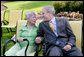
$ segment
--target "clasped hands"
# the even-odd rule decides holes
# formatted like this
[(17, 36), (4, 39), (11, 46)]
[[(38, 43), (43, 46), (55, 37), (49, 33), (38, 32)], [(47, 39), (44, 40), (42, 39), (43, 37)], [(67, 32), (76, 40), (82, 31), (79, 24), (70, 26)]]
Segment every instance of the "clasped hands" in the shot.
[[(67, 51), (71, 50), (71, 45), (68, 44), (62, 48), (63, 50)], [(39, 44), (41, 43), (42, 39), (41, 37), (37, 37), (35, 40), (36, 43)]]
[(21, 37), (17, 39), (19, 42), (23, 42), (23, 39), (25, 39)]

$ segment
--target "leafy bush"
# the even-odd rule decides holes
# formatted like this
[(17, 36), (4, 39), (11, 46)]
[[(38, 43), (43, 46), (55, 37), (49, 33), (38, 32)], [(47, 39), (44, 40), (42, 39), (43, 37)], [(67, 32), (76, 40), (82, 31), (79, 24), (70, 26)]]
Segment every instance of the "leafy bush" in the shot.
[(53, 1), (52, 3), (56, 11), (56, 13), (59, 13), (61, 11), (80, 11), (78, 12), (83, 13), (83, 1)]
[(59, 12), (62, 11), (65, 6), (65, 1), (60, 2), (62, 1), (54, 1), (52, 2), (54, 7), (56, 11), (57, 14)]

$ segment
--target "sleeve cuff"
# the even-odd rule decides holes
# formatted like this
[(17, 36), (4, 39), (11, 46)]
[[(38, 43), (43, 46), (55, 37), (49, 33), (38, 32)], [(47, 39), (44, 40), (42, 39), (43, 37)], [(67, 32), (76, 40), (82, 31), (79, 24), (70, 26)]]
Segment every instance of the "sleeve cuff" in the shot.
[(70, 43), (67, 44), (72, 46), (74, 46)]

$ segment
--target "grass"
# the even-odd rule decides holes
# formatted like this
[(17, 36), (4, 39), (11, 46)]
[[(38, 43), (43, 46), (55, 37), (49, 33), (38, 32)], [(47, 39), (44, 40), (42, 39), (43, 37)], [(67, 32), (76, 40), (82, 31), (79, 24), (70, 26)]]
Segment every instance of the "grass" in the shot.
[[(5, 13), (5, 18), (4, 19), (8, 21), (9, 11), (10, 10), (23, 10), (23, 18), (21, 19), (25, 19), (25, 12), (28, 11), (35, 11), (39, 13), (42, 11), (42, 7), (46, 6), (47, 5), (52, 5), (52, 1), (14, 1), (12, 2), (4, 3), (5, 6), (7, 6), (7, 9)], [(2, 28), (2, 32), (1, 43), (1, 56), (3, 56), (3, 45), (5, 44), (6, 40), (11, 39), (12, 38), (15, 33), (16, 35), (16, 32), (11, 32), (7, 33), (9, 32), (5, 29), (7, 28)], [(10, 49), (10, 46), (11, 48), (14, 44), (12, 42), (8, 44), (6, 50)], [(12, 28), (13, 31), (17, 30), (15, 29), (17, 28)]]
[(25, 12), (28, 11), (37, 11), (35, 12), (40, 13), (41, 12), (43, 7), (47, 5), (52, 5), (52, 1), (13, 1), (15, 2), (10, 2), (3, 4), (8, 7), (5, 17), (6, 21), (8, 18), (9, 10), (23, 10), (23, 18), (21, 19), (25, 19)]
[[(3, 47), (5, 43), (7, 40), (12, 38), (15, 33), (16, 32), (11, 32), (7, 33), (9, 32), (5, 29), (7, 28), (2, 28), (2, 32), (1, 43), (1, 56), (3, 56)], [(7, 45), (6, 51), (7, 50), (15, 44), (11, 43), (13, 42), (9, 43)], [(13, 28), (11, 29), (14, 31), (17, 29)]]
[(8, 10), (12, 9), (11, 10), (19, 9), (17, 10), (23, 10), (21, 9), (26, 10), (37, 8), (42, 7), (46, 5), (50, 5), (49, 4), (51, 5), (52, 4), (51, 1), (46, 1), (48, 2), (42, 1), (18, 1), (14, 2), (11, 2), (3, 4), (6, 5), (8, 8)]

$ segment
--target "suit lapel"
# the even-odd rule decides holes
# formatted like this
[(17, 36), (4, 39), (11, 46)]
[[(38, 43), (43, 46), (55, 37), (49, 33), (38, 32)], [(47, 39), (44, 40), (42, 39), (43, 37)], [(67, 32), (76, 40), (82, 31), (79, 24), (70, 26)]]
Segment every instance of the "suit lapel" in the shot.
[[(59, 28), (60, 22), (59, 24), (59, 19), (55, 18), (56, 20), (56, 25), (57, 33), (59, 36)], [(49, 30), (50, 31), (56, 36), (54, 32), (52, 30), (49, 25), (49, 21), (44, 23)]]
[(48, 21), (44, 23), (50, 32), (51, 31), (54, 35), (54, 33), (50, 27), (49, 25), (49, 21)]
[(55, 35), (56, 36), (52, 29), (51, 29), (49, 25), (49, 21), (46, 23), (49, 30), (50, 31), (54, 34), (52, 35)]

